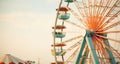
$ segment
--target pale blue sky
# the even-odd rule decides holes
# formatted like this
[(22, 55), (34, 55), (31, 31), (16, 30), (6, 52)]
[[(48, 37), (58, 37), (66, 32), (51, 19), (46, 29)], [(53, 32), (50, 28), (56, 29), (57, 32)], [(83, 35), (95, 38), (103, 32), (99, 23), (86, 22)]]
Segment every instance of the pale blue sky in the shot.
[(50, 48), (51, 50), (52, 38), (52, 33), (51, 35), (52, 30), (51, 28), (54, 24), (56, 11), (55, 10), (58, 6), (57, 7), (58, 3), (57, 0), (0, 0), (0, 48), (0, 55), (5, 54), (12, 54), (12, 55), (20, 58), (24, 60), (38, 60), (36, 59), (40, 58), (41, 64), (49, 64), (53, 59), (51, 55)]
[(58, 4), (57, 5), (59, 4), (55, 3), (56, 0), (52, 1), (53, 0), (0, 0), (0, 11), (1, 13), (5, 12), (3, 13), (8, 12), (20, 12), (18, 11), (27, 12), (25, 11), (29, 12), (27, 11), (32, 12), (36, 12), (47, 13), (51, 13), (55, 10), (52, 8), (57, 7), (54, 5)]

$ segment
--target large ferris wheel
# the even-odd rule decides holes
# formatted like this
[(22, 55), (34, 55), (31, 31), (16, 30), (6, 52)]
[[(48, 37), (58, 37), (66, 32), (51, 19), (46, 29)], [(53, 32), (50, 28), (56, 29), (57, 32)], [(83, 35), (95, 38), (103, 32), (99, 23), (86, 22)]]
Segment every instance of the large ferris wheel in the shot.
[(113, 44), (118, 43), (119, 46), (120, 44), (120, 0), (61, 0), (59, 4), (59, 6), (56, 10), (57, 12), (55, 21), (55, 25), (51, 28), (55, 31), (52, 32), (54, 38), (53, 39), (53, 44), (51, 45), (53, 49), (51, 50), (52, 54), (54, 57), (55, 61), (50, 63), (53, 64), (119, 64), (120, 60), (120, 56), (119, 49), (115, 48), (115, 46), (113, 46)]

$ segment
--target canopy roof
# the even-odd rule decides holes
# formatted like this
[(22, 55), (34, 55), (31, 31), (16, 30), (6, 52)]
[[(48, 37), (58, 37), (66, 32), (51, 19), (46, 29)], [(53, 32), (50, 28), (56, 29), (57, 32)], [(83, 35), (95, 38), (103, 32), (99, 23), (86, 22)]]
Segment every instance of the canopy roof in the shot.
[(0, 64), (5, 64), (3, 63), (8, 64), (22, 64), (26, 63), (22, 60), (10, 54), (5, 54), (1, 56), (0, 57)]

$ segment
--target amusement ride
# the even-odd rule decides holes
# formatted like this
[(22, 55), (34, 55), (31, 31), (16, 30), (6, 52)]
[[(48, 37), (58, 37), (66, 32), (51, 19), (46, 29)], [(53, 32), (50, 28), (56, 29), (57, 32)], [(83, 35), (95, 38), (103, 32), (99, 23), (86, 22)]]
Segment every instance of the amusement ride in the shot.
[(59, 0), (59, 2), (60, 2), (58, 7), (56, 10), (56, 17), (54, 26), (52, 27), (53, 31), (52, 33), (53, 37), (53, 42), (51, 46), (52, 46), (51, 52), (54, 58), (54, 61), (51, 62), (51, 64), (119, 64), (120, 62), (120, 50), (114, 46), (114, 44), (120, 45), (120, 0)]

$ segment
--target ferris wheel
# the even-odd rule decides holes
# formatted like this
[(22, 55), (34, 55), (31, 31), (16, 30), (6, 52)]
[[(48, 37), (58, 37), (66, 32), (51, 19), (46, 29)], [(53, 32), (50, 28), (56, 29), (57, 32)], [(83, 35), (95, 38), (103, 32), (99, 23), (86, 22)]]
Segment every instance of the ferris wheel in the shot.
[(61, 0), (57, 9), (56, 8), (57, 13), (56, 15), (55, 24), (52, 28), (53, 30), (52, 35), (53, 33), (53, 40), (52, 49), (51, 51), (54, 58), (54, 61), (50, 63), (52, 64), (119, 64), (120, 62), (120, 52), (118, 48), (116, 48), (116, 45), (114, 47), (114, 44), (118, 43), (116, 44), (119, 45), (120, 45), (120, 0)]

